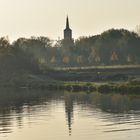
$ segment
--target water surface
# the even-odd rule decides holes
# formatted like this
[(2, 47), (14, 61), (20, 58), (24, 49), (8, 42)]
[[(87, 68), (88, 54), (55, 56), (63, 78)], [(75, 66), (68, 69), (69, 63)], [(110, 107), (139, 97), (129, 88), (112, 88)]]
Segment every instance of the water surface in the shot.
[(35, 91), (36, 90), (18, 89), (0, 89), (0, 140), (60, 140), (94, 140), (92, 139), (101, 140), (136, 140), (140, 139), (140, 96), (136, 95), (107, 94), (91, 93), (92, 94), (84, 93), (75, 93), (52, 91), (41, 90)]

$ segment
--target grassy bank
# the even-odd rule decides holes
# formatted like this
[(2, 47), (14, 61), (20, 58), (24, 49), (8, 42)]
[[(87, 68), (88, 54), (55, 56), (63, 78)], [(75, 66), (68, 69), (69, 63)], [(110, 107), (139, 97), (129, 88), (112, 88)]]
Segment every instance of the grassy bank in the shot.
[[(115, 83), (98, 84), (94, 83), (80, 82), (66, 82), (50, 81), (49, 82), (43, 81), (37, 82), (39, 81), (33, 81), (27, 84), (23, 83), (19, 83), (19, 82), (14, 85), (12, 85), (10, 86), (26, 88), (36, 89), (40, 89), (57, 90), (65, 90), (75, 92), (79, 92), (81, 91), (90, 92), (88, 93), (96, 91), (102, 93), (125, 93), (123, 94), (132, 93), (140, 93), (140, 84), (133, 83), (132, 85), (131, 81), (129, 84), (128, 82), (124, 83), (119, 83), (121, 84)], [(139, 83), (138, 81), (137, 83)]]
[(33, 75), (23, 75), (21, 76), (15, 76), (15, 78), (11, 80), (5, 81), (0, 81), (0, 86), (2, 87), (6, 87), (23, 88), (40, 89), (57, 90), (65, 90), (69, 91), (76, 92), (84, 91), (89, 93), (92, 92), (96, 91), (102, 93), (138, 93), (139, 95), (140, 91), (140, 80), (131, 80), (127, 82), (118, 83), (116, 82), (109, 83), (109, 82), (104, 83), (86, 82), (79, 82), (65, 81), (67, 82), (55, 80), (47, 78), (48, 79), (42, 79), (41, 77)]
[(119, 83), (104, 83), (106, 84), (100, 83), (101, 84), (97, 83), (95, 83), (91, 82), (93, 83), (81, 82), (66, 82), (64, 85), (65, 89), (73, 91), (85, 91), (89, 92), (96, 91), (102, 93), (125, 93), (123, 94), (131, 93), (135, 93), (139, 94), (140, 92), (140, 81), (135, 81), (136, 80), (127, 82)]
[(52, 81), (48, 82), (43, 82), (37, 83), (39, 82), (34, 82), (30, 83), (29, 88), (37, 88), (53, 90), (65, 90), (75, 92), (85, 91), (86, 92), (92, 92), (96, 91), (102, 93), (125, 93), (123, 94), (132, 93), (140, 93), (140, 81), (134, 81), (119, 83), (104, 83), (106, 84), (101, 83), (85, 82), (65, 82)]

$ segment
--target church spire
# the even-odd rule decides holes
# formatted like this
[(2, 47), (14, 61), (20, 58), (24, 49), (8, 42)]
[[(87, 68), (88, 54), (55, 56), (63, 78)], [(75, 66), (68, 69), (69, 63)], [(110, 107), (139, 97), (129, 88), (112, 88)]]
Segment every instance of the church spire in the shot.
[(69, 19), (67, 15), (66, 22), (66, 28), (64, 30), (64, 39), (67, 40), (72, 40), (72, 30), (70, 28), (69, 23)]
[(67, 15), (66, 24), (66, 29), (69, 29), (69, 19)]

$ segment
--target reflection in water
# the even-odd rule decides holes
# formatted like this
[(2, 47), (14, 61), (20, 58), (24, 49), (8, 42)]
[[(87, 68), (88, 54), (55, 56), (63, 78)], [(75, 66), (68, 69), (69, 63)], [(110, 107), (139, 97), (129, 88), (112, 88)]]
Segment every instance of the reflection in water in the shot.
[(70, 95), (66, 95), (64, 96), (65, 98), (64, 97), (65, 103), (65, 107), (66, 117), (68, 122), (69, 134), (70, 136), (72, 131), (72, 127), (71, 124), (72, 126), (73, 112), (73, 104), (74, 100)]
[[(14, 127), (15, 118), (17, 123), (19, 127), (23, 126), (23, 120), (24, 116), (28, 116), (30, 120), (34, 113), (38, 112), (43, 107), (47, 109), (48, 106), (47, 105), (43, 106), (43, 103), (48, 101), (52, 99), (50, 98), (54, 98), (55, 100), (55, 94), (54, 96), (52, 92), (51, 95), (49, 92), (43, 91), (45, 92), (37, 91), (32, 91), (15, 89), (14, 90), (8, 89), (1, 89), (0, 94), (0, 132), (3, 133), (8, 133), (12, 132), (12, 127)], [(36, 107), (37, 105), (37, 109)], [(57, 100), (57, 97), (56, 98)]]
[[(98, 132), (100, 135), (105, 133), (105, 134), (121, 132), (126, 132), (126, 134), (130, 134), (128, 132), (133, 130), (135, 134), (140, 130), (140, 96), (136, 95), (124, 95), (116, 94), (118, 95), (112, 94), (114, 95), (107, 94), (105, 95), (97, 93), (88, 94), (86, 93), (76, 93), (49, 91), (39, 91), (23, 89), (1, 89), (0, 92), (0, 136), (4, 134), (11, 134), (15, 132), (15, 129), (23, 129), (25, 125), (32, 125), (39, 122), (37, 121), (41, 118), (44, 124), (46, 122), (46, 118), (48, 118), (48, 130), (49, 132), (49, 123), (51, 119), (55, 119), (57, 123), (58, 119), (63, 117), (63, 110), (64, 110), (67, 122), (68, 129), (69, 131), (69, 135), (74, 139), (82, 139), (80, 136), (84, 134), (89, 138), (97, 138), (92, 134), (96, 133), (97, 136)], [(81, 123), (81, 127), (84, 120), (86, 120), (86, 123), (89, 123), (87, 128), (78, 128), (76, 132), (76, 125), (78, 121)], [(67, 139), (67, 135), (63, 134), (64, 139)], [(61, 134), (56, 134), (56, 140), (60, 135)], [(137, 138), (140, 138), (139, 134), (136, 134)], [(57, 126), (57, 124), (54, 125), (50, 124), (53, 127)], [(65, 132), (65, 128), (63, 128), (63, 132)], [(73, 137), (77, 135), (80, 137)], [(71, 129), (74, 128), (75, 132)], [(41, 123), (37, 124), (41, 126)], [(52, 130), (55, 128), (51, 128)], [(94, 131), (91, 130), (94, 129)]]

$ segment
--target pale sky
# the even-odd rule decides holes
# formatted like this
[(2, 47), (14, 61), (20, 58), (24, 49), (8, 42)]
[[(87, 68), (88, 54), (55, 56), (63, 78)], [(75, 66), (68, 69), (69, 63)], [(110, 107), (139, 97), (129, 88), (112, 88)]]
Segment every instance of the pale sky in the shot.
[(63, 30), (65, 27), (65, 20), (68, 13), (70, 22), (70, 26), (73, 31), (73, 38), (77, 38), (80, 36), (86, 36), (98, 34), (108, 29), (113, 28), (125, 28), (130, 30), (134, 30), (136, 26), (140, 24), (140, 0), (0, 0), (0, 36), (4, 36), (9, 35), (10, 40), (14, 40), (20, 37), (41, 36), (47, 36), (53, 39), (57, 39), (58, 37), (63, 38)]

